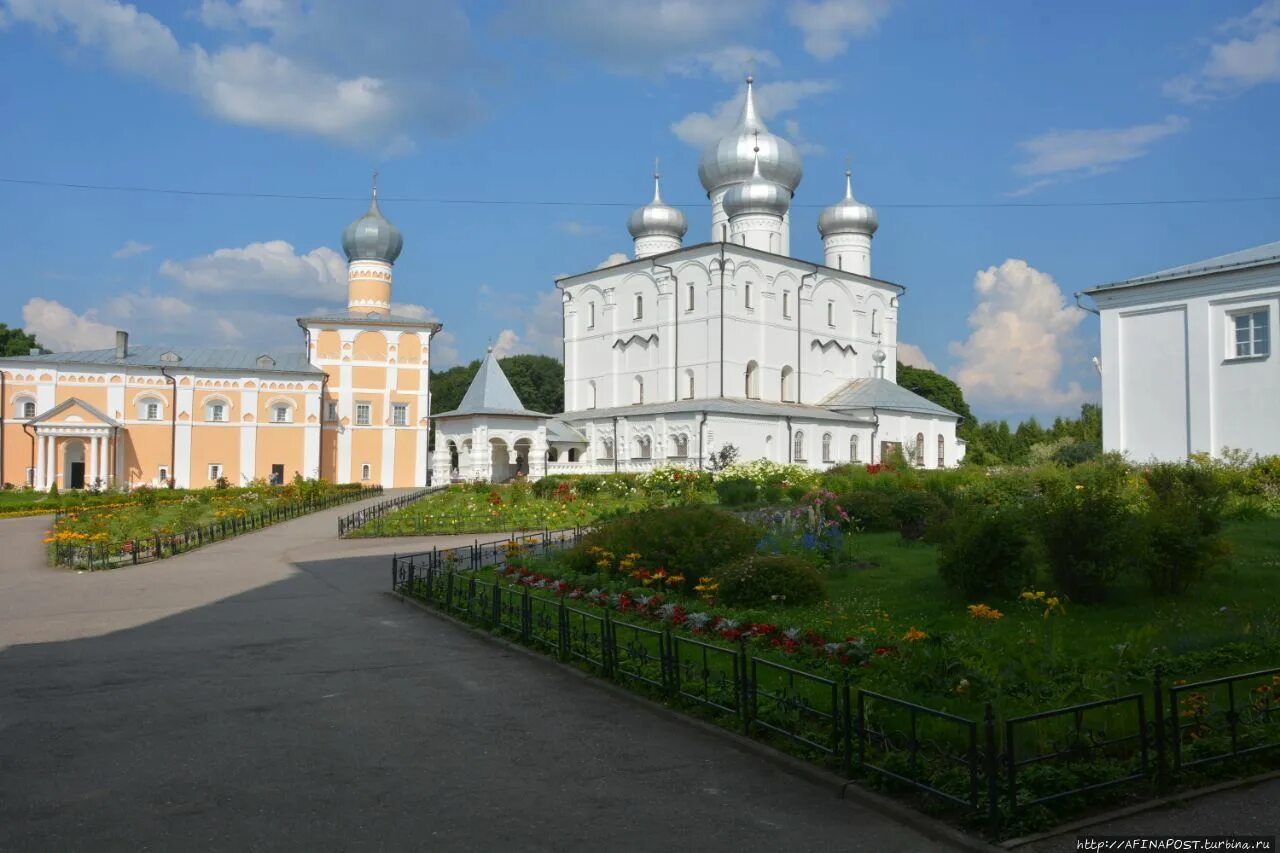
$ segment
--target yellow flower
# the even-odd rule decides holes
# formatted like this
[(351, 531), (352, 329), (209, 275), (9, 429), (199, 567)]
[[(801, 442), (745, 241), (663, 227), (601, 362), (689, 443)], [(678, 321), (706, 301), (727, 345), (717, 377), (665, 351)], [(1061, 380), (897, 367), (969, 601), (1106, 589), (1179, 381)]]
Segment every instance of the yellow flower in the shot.
[(984, 604), (977, 604), (968, 606), (968, 610), (972, 618), (994, 621), (999, 620), (1003, 618), (1003, 613)]
[(916, 642), (927, 638), (928, 637), (927, 633), (917, 629), (913, 626), (903, 635), (903, 639), (909, 642)]

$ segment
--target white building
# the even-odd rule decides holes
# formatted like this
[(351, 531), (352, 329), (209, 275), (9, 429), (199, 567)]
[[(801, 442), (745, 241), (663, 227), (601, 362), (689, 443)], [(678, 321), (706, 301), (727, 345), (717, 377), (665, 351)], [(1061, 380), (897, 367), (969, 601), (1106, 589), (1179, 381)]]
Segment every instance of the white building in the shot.
[(1250, 450), (1264, 455), (1280, 453), (1280, 362), (1273, 356), (1272, 333), (1280, 306), (1280, 241), (1136, 278), (1104, 285), (1086, 291), (1100, 308), (1103, 433), (1105, 450), (1125, 452), (1135, 460), (1178, 460), (1198, 451), (1218, 455), (1225, 448)]

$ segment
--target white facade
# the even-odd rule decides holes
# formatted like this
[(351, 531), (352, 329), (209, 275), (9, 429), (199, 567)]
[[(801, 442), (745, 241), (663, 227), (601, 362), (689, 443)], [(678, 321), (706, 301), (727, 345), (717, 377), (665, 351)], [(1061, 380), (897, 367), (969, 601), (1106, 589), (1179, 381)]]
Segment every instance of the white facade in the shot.
[(1280, 453), (1280, 364), (1274, 353), (1274, 331), (1280, 319), (1280, 242), (1089, 290), (1100, 311), (1103, 436), (1105, 450), (1124, 452), (1136, 461), (1185, 459), (1189, 453), (1207, 452), (1218, 456), (1225, 447), (1265, 454)]

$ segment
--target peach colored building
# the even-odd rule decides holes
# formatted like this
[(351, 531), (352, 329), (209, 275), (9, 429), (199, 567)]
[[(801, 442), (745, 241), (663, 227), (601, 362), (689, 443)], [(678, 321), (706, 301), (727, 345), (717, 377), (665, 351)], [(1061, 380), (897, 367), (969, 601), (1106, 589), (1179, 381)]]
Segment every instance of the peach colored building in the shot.
[(120, 331), (113, 349), (0, 358), (0, 482), (46, 489), (55, 483), (61, 488), (161, 485), (171, 478), (178, 487), (207, 487), (223, 476), (233, 485), (259, 478), (284, 482), (299, 474), (340, 482), (362, 482), (390, 487), (426, 485), (428, 467), (430, 342), (440, 324), (391, 313), (392, 267), (404, 244), (400, 232), (379, 212), (375, 187), (368, 212), (345, 229), (342, 243), (349, 262), (347, 311), (298, 319), (305, 341), (305, 350), (278, 354), (215, 348), (130, 346), (128, 333)]

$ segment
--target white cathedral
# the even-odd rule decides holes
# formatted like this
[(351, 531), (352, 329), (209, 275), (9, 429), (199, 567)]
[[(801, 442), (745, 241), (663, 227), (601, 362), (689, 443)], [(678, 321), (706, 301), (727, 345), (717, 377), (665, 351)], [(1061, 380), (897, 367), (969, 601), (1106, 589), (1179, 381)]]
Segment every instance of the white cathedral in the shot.
[(825, 247), (822, 264), (790, 256), (791, 203), (802, 176), (802, 160), (793, 145), (768, 130), (757, 111), (749, 76), (743, 110), (735, 127), (702, 155), (698, 175), (712, 205), (710, 241), (685, 247), (686, 215), (662, 201), (657, 173), (652, 201), (633, 212), (627, 224), (634, 243), (634, 260), (557, 280), (563, 301), (565, 413), (551, 416), (525, 409), (490, 351), (458, 410), (437, 415), (433, 481), (486, 479), (500, 482), (520, 473), (534, 479), (547, 474), (633, 472), (667, 464), (706, 468), (713, 454), (733, 444), (741, 461), (764, 459), (822, 469), (846, 462), (878, 463), (896, 448), (920, 468), (957, 466), (966, 449), (955, 433), (960, 416), (896, 385), (898, 315), (904, 287), (871, 276), (871, 243), (879, 223), (875, 210), (855, 199), (847, 170), (844, 197), (821, 213), (817, 225)]

